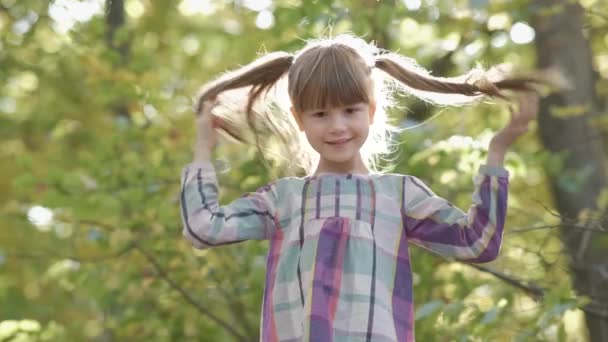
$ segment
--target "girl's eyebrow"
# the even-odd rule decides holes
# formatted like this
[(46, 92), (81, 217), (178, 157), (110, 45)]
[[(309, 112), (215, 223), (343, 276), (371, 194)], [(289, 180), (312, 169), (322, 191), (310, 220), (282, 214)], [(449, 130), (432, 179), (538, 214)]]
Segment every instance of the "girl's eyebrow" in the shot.
[(364, 102), (357, 102), (359, 103), (354, 103), (336, 107), (323, 108), (319, 108), (307, 110), (303, 111), (303, 113), (308, 114), (323, 112), (334, 109), (345, 109), (362, 106), (366, 105), (366, 103)]
[(305, 111), (302, 113), (307, 114), (312, 114), (320, 112), (324, 112), (328, 110), (326, 109), (312, 109), (310, 110)]

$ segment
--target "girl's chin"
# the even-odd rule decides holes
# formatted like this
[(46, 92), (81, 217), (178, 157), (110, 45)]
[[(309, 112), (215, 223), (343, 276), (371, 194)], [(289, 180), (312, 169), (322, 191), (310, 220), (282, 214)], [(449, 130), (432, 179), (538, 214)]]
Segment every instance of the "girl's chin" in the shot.
[(321, 159), (325, 160), (325, 161), (330, 163), (339, 165), (340, 164), (354, 164), (355, 158), (357, 156), (351, 156), (349, 155), (345, 156), (344, 153), (335, 154), (333, 153), (326, 153), (322, 155), (321, 154)]

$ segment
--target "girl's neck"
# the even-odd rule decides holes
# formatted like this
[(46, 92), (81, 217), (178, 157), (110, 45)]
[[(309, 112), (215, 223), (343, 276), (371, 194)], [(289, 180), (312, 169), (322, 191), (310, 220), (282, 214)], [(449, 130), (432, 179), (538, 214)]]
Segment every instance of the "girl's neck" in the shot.
[(368, 174), (370, 173), (368, 169), (363, 162), (361, 158), (357, 158), (357, 159), (351, 162), (341, 163), (337, 163), (325, 160), (322, 157), (313, 175), (316, 176), (327, 173), (336, 174)]

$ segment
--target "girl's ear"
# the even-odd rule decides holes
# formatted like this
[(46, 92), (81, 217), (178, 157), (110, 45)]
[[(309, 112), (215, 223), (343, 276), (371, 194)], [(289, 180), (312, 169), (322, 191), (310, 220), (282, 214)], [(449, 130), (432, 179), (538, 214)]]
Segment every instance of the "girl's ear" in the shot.
[(376, 104), (377, 103), (373, 102), (369, 104), (369, 121), (370, 125), (373, 124), (374, 120), (375, 113), (376, 109)]
[(299, 115), (294, 108), (295, 107), (290, 107), (290, 110), (292, 114), (295, 119), (297, 124), (300, 131), (304, 131), (300, 116)]

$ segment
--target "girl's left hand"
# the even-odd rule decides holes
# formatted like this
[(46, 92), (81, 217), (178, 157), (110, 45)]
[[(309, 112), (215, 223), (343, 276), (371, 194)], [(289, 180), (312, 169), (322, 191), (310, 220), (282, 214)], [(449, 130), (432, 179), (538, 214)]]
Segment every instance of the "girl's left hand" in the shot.
[(204, 160), (208, 160), (218, 143), (218, 138), (216, 130), (218, 126), (218, 119), (212, 115), (212, 109), (218, 104), (217, 100), (208, 100), (203, 103), (202, 111), (196, 115), (196, 140), (193, 146), (195, 161)]
[(518, 98), (517, 110), (511, 110), (511, 117), (508, 124), (492, 138), (491, 144), (502, 146), (506, 149), (514, 143), (516, 139), (528, 131), (528, 124), (537, 117), (539, 102), (539, 96), (534, 93), (526, 93)]

